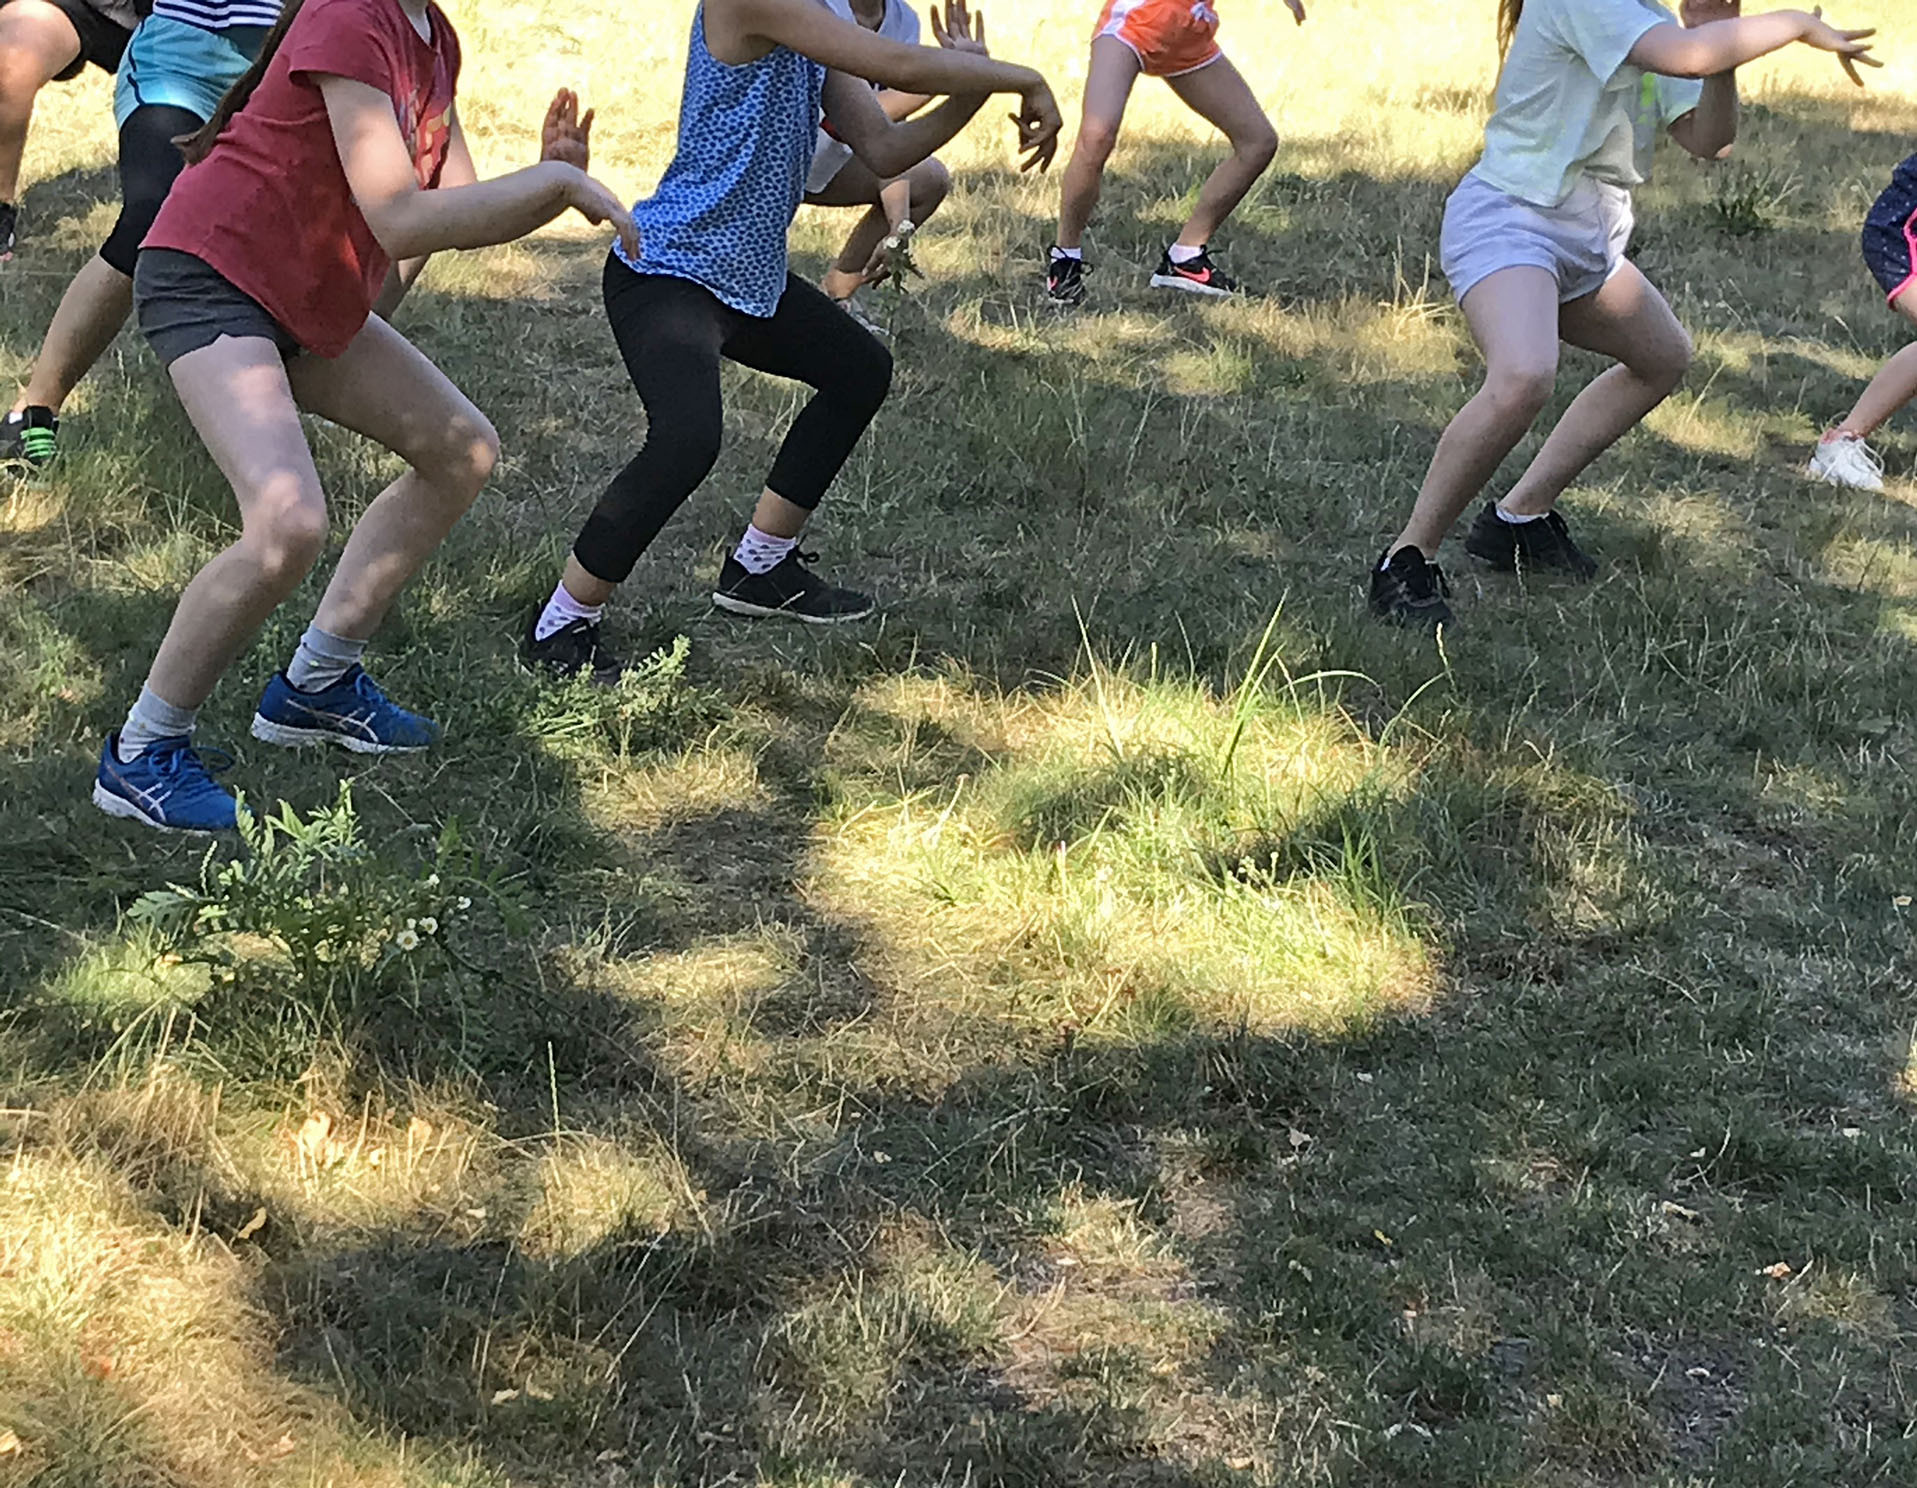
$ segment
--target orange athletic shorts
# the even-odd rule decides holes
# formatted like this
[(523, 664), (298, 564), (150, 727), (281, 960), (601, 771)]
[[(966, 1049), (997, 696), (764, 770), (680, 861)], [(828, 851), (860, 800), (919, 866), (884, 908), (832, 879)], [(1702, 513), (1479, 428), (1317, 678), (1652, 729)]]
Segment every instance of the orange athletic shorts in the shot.
[(1113, 36), (1130, 48), (1137, 56), (1146, 75), (1168, 77), (1192, 72), (1216, 60), (1222, 53), (1215, 39), (1220, 20), (1208, 0), (1106, 0), (1094, 36)]

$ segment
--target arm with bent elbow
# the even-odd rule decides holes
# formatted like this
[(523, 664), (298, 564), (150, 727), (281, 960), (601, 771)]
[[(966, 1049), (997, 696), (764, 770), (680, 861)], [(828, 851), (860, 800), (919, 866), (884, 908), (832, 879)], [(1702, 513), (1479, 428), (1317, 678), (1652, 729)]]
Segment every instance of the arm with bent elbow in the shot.
[[(1017, 122), (1024, 169), (1049, 166), (1063, 124), (1048, 85), (1037, 70), (991, 58), (983, 42), (983, 31), (962, 0), (945, 0), (944, 13), (931, 13), (938, 47), (915, 46), (883, 38), (839, 17), (813, 0), (707, 0), (704, 10), (708, 46), (719, 60), (735, 64), (754, 59), (767, 46), (782, 46), (838, 72), (903, 93), (949, 97), (938, 123), (909, 136), (906, 146), (875, 146), (888, 160), (918, 148), (918, 160), (956, 133), (990, 94), (1013, 93), (1021, 99)], [(853, 109), (834, 116), (834, 127), (871, 166), (881, 169), (844, 131)], [(910, 124), (931, 124), (931, 114)]]
[(1835, 54), (1853, 81), (1862, 84), (1855, 65), (1882, 66), (1870, 53), (1869, 39), (1874, 30), (1838, 30), (1810, 12), (1787, 10), (1760, 15), (1719, 20), (1689, 28), (1668, 21), (1652, 27), (1641, 36), (1628, 55), (1629, 62), (1646, 71), (1674, 77), (1709, 78), (1723, 74), (1798, 42)]
[(968, 124), (987, 100), (984, 95), (946, 98), (927, 112), (903, 121), (890, 118), (880, 99), (864, 81), (839, 71), (827, 75), (824, 98), (825, 110), (835, 133), (875, 175), (885, 179), (902, 175), (948, 142)]
[(1728, 156), (1737, 136), (1741, 112), (1735, 72), (1723, 72), (1704, 78), (1702, 95), (1696, 108), (1672, 122), (1669, 131), (1671, 137), (1690, 154), (1704, 160), (1717, 160)]
[(612, 221), (631, 250), (637, 251), (637, 239), (622, 201), (578, 167), (551, 159), (492, 180), (424, 189), (418, 185), (412, 154), (400, 132), (390, 98), (378, 88), (347, 78), (327, 74), (319, 79), (344, 174), (356, 202), (376, 240), (391, 259), (399, 263), (441, 250), (486, 247), (523, 237), (572, 207), (594, 223)]

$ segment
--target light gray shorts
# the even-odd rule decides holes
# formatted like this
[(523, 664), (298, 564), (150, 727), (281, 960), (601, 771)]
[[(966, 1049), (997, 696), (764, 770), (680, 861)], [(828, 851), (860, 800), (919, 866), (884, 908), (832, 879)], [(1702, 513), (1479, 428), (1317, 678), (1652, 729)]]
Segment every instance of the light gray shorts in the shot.
[(1506, 194), (1473, 173), (1466, 176), (1447, 201), (1440, 244), (1441, 268), (1459, 302), (1477, 284), (1500, 269), (1529, 265), (1551, 272), (1558, 280), (1560, 304), (1594, 293), (1622, 265), (1634, 223), (1631, 195), (1627, 189), (1583, 177), (1567, 199), (1556, 208), (1539, 207)]

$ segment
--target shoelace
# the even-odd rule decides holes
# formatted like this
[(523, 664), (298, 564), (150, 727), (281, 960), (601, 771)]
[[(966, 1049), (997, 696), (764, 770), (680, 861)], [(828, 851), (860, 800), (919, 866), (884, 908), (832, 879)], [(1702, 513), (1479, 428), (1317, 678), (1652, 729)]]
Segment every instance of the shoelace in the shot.
[(158, 746), (148, 751), (157, 773), (173, 780), (188, 773), (189, 764), (198, 766), (207, 775), (217, 775), (233, 768), (236, 762), (235, 757), (226, 751), (214, 747), (198, 748), (186, 742), (163, 750)]
[(1885, 467), (1883, 458), (1860, 437), (1850, 441), (1851, 447), (1873, 472), (1880, 477), (1884, 474)]
[(1408, 594), (1415, 600), (1426, 600), (1438, 597), (1448, 597), (1450, 592), (1447, 580), (1441, 567), (1437, 563), (1426, 560), (1420, 567), (1401, 579)]

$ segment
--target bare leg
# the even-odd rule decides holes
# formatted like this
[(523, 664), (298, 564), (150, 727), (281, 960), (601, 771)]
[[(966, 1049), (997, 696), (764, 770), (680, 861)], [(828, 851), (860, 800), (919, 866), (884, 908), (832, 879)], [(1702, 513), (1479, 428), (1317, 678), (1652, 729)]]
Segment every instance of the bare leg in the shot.
[(849, 162), (823, 191), (807, 199), (816, 206), (868, 206), (820, 286), (834, 299), (846, 299), (869, 279), (874, 258), (885, 237), (905, 218), (921, 226), (936, 212), (950, 190), (950, 173), (935, 157), (926, 159), (901, 176), (883, 181), (856, 159)]
[[(1838, 433), (1867, 437), (1917, 396), (1917, 342), (1892, 356), (1873, 378), (1851, 411), (1836, 428)], [(1898, 296), (1893, 308), (1917, 324), (1917, 285)]]
[(1555, 384), (1558, 355), (1558, 293), (1556, 277), (1544, 269), (1524, 265), (1495, 272), (1468, 291), (1461, 305), (1471, 333), (1486, 360), (1486, 377), (1481, 389), (1450, 422), (1440, 439), (1408, 523), (1390, 550), (1410, 545), (1433, 557), (1456, 519), (1522, 437), (1547, 402)]
[(169, 370), (186, 412), (236, 495), (241, 517), (242, 536), (202, 568), (183, 593), (147, 680), (152, 691), (176, 708), (195, 709), (204, 703), (218, 678), (244, 650), (268, 615), (296, 588), (321, 553), (327, 530), (325, 500), (282, 359), (273, 342), (257, 337), (224, 337), (175, 361)]
[(59, 8), (43, 0), (12, 0), (0, 9), (0, 202), (16, 202), (21, 164), (37, 92), (74, 63), (80, 57), (81, 41), (73, 23)]
[(404, 458), (410, 467), (373, 500), (353, 530), (314, 618), (321, 629), (346, 638), (365, 639), (373, 635), (402, 587), (427, 560), (479, 494), (496, 464), (499, 446), (493, 426), (429, 359), (382, 319), (371, 316), (344, 354), (335, 359), (299, 358), (288, 369), (299, 406), (364, 435)]
[(62, 298), (47, 331), (28, 383), (16, 400), (15, 409), (38, 405), (58, 412), (75, 387), (108, 348), (132, 309), (132, 280), (95, 255), (78, 271)]
[(1193, 212), (1176, 240), (1179, 246), (1203, 248), (1275, 157), (1278, 141), (1274, 129), (1245, 80), (1228, 58), (1222, 56), (1195, 71), (1168, 79), (1169, 85), (1186, 105), (1225, 134), (1232, 152), (1216, 166), (1202, 187)]
[(1074, 250), (1081, 246), (1083, 234), (1100, 197), (1104, 168), (1115, 146), (1130, 92), (1142, 68), (1135, 53), (1115, 37), (1101, 36), (1094, 39), (1084, 95), (1082, 122), (1064, 178), (1057, 246)]
[(1548, 512), (1570, 482), (1676, 389), (1689, 367), (1692, 344), (1663, 297), (1635, 266), (1626, 261), (1599, 291), (1560, 307), (1559, 331), (1565, 341), (1619, 361), (1591, 382), (1569, 406), (1539, 452), (1500, 505), (1513, 515), (1536, 515)]

